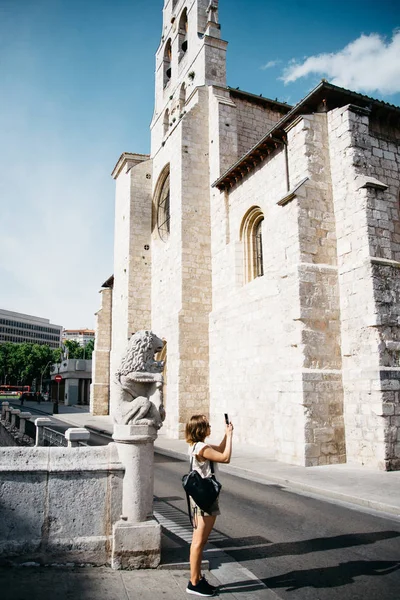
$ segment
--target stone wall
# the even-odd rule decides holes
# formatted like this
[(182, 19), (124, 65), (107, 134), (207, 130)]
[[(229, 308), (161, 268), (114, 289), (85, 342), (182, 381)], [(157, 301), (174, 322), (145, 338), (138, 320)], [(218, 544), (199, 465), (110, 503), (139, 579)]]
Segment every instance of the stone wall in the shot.
[(288, 145), (290, 185), (307, 178), (304, 184), (296, 192), (299, 209), (298, 231), (299, 239), (299, 263), (298, 267), (299, 283), (300, 320), (303, 325), (302, 338), (303, 366), (302, 371), (305, 414), (305, 465), (310, 466), (346, 462), (343, 413), (343, 394), (341, 368), (340, 310), (336, 250), (335, 218), (332, 194), (327, 122), (326, 114), (303, 115), (288, 131)]
[(1, 422), (0, 425), (0, 447), (11, 447), (18, 446), (18, 442), (17, 441), (10, 431), (5, 428)]
[[(228, 194), (215, 191), (211, 206), (212, 216), (213, 309), (210, 315), (210, 408), (214, 434), (223, 434), (223, 413), (228, 412), (236, 426), (235, 434), (239, 441), (264, 447), (278, 458), (301, 463), (304, 458), (304, 411), (302, 406), (301, 349), (301, 325), (299, 321), (298, 277), (295, 266), (298, 261), (299, 248), (297, 226), (299, 216), (297, 203), (289, 203), (284, 210), (276, 204), (286, 192), (285, 163), (284, 151), (278, 149)], [(264, 275), (244, 285), (244, 248), (240, 233), (243, 218), (251, 206), (259, 206), (264, 214), (263, 233)]]
[(101, 565), (109, 563), (111, 552), (112, 526), (120, 517), (122, 509), (122, 486), (124, 471), (119, 461), (115, 443), (102, 447), (54, 448), (47, 447), (23, 448), (0, 448), (0, 557), (16, 560), (34, 560), (45, 564), (73, 562)]
[(114, 282), (112, 304), (112, 345), (110, 357), (110, 412), (113, 412), (113, 404), (118, 392), (113, 378), (133, 332), (150, 328), (151, 314), (151, 224), (152, 212), (151, 208), (152, 164), (146, 155), (123, 154), (113, 173), (116, 180), (114, 267)]
[(110, 378), (110, 361), (111, 339), (112, 299), (112, 288), (106, 288), (101, 290), (101, 307), (97, 314), (95, 345), (92, 360), (92, 378), (93, 382), (90, 389), (90, 413), (96, 416), (109, 415)]
[(388, 469), (399, 467), (399, 404), (400, 374), (394, 342), (399, 339), (400, 304), (398, 278), (398, 220), (399, 143), (378, 138), (370, 129), (369, 111), (350, 105), (331, 111), (328, 117), (333, 191), (337, 229), (337, 239), (341, 312), (341, 323), (346, 441), (348, 461)]
[(211, 284), (209, 225), (208, 150), (208, 128), (204, 126), (208, 119), (208, 97), (206, 88), (199, 88), (188, 101), (184, 118), (172, 128), (164, 145), (153, 159), (154, 171), (154, 193), (166, 167), (170, 169), (170, 233), (168, 239), (161, 240), (157, 230), (155, 216), (153, 220), (152, 249), (152, 329), (168, 342), (168, 383), (165, 430), (168, 435), (183, 436), (186, 420), (193, 411), (208, 412), (208, 314), (211, 308), (210, 300)]
[[(278, 459), (299, 464), (313, 465), (343, 462), (345, 458), (343, 411), (343, 394), (341, 374), (339, 293), (336, 260), (336, 238), (328, 153), (326, 115), (307, 115), (297, 121), (288, 131), (288, 160), (290, 185), (294, 188), (303, 181), (289, 201), (282, 203), (282, 199), (288, 194), (285, 149), (278, 149), (228, 194), (215, 192), (212, 207), (213, 310), (210, 317), (210, 351), (211, 413), (222, 434), (222, 412), (228, 412), (237, 424), (237, 435), (240, 441), (266, 447)], [(244, 284), (244, 242), (240, 234), (244, 215), (253, 206), (259, 206), (263, 213), (263, 250), (264, 276)]]
[(272, 110), (271, 106), (266, 106), (256, 102), (255, 100), (249, 100), (235, 96), (232, 97), (237, 109), (237, 123), (238, 145), (238, 153), (239, 157), (244, 155), (251, 148), (278, 122), (283, 115), (277, 110)]

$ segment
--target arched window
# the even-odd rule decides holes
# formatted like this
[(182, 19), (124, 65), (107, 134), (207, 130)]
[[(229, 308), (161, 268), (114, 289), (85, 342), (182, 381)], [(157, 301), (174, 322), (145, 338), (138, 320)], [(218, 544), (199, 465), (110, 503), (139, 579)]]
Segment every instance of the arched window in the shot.
[(240, 238), (244, 246), (244, 279), (245, 283), (264, 275), (263, 258), (263, 227), (264, 215), (259, 207), (254, 206), (246, 213), (243, 219), (240, 231)]
[(168, 84), (171, 78), (172, 70), (171, 71), (172, 49), (171, 40), (169, 39), (166, 44), (164, 54), (163, 66), (164, 70), (164, 87)]
[(163, 125), (164, 137), (168, 132), (169, 126), (169, 122), (170, 114), (168, 109), (165, 110), (164, 117)]
[(163, 173), (160, 179), (161, 184), (157, 186), (156, 191), (157, 224), (157, 227), (160, 238), (165, 242), (168, 240), (170, 232), (170, 177), (169, 166)]
[(254, 228), (254, 237), (253, 241), (254, 245), (254, 259), (255, 277), (259, 277), (264, 275), (263, 266), (263, 258), (262, 237), (262, 233), (263, 219), (258, 222), (258, 223)]
[(186, 87), (185, 83), (183, 83), (180, 89), (179, 100), (179, 110), (181, 114), (183, 110), (186, 102)]
[(188, 50), (188, 24), (187, 9), (185, 8), (181, 16), (179, 23), (178, 33), (179, 41), (179, 59), (180, 61)]

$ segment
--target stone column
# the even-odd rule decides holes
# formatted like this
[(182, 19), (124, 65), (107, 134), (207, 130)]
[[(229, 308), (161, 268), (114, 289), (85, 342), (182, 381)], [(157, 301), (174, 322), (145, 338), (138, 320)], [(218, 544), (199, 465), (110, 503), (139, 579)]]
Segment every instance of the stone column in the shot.
[(161, 527), (152, 515), (153, 497), (153, 482), (154, 442), (157, 436), (157, 429), (150, 425), (139, 425), (115, 425), (113, 437), (116, 443), (120, 459), (125, 468), (125, 473), (123, 485), (123, 513), (120, 520), (113, 526), (112, 569), (156, 568), (159, 564), (161, 548)]
[(16, 423), (16, 416), (19, 415), (21, 411), (18, 409), (12, 409), (10, 410), (11, 416), (11, 427), (15, 427)]
[(8, 403), (7, 404), (5, 408), (5, 414), (4, 419), (5, 423), (10, 423), (11, 416), (10, 411), (12, 410)]
[(1, 419), (4, 420), (6, 419), (6, 412), (9, 406), (9, 402), (6, 401), (2, 403), (2, 408)]
[(26, 420), (30, 419), (32, 416), (32, 414), (28, 412), (21, 412), (20, 415), (20, 422), (19, 431), (22, 437), (25, 434)]
[(43, 444), (43, 427), (44, 427), (51, 424), (51, 419), (49, 418), (39, 418), (35, 420), (36, 430), (36, 437), (35, 446), (42, 446)]

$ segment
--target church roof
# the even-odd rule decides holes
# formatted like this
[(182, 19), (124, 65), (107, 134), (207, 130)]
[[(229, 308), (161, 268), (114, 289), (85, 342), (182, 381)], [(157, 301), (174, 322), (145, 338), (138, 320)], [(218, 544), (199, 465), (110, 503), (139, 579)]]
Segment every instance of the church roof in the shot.
[(101, 287), (104, 288), (113, 288), (114, 280), (114, 274), (113, 274), (103, 283)]
[(371, 112), (380, 115), (385, 115), (390, 119), (394, 118), (400, 126), (400, 107), (334, 85), (322, 80), (308, 95), (297, 104), (272, 127), (264, 137), (212, 184), (212, 187), (216, 187), (221, 190), (227, 189), (231, 187), (265, 159), (274, 149), (287, 142), (285, 128), (289, 123), (302, 114), (309, 114), (313, 112), (324, 112), (348, 104), (354, 104)]

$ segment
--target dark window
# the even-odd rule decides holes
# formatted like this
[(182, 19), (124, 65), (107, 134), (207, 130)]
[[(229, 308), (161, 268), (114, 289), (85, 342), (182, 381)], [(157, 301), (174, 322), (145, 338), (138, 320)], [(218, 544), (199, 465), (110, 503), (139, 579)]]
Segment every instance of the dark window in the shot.
[(157, 224), (158, 230), (160, 237), (163, 241), (167, 241), (170, 231), (170, 174), (168, 174), (164, 180), (158, 197), (157, 208)]
[(262, 239), (262, 230), (263, 220), (261, 220), (256, 226), (254, 230), (254, 253), (255, 265), (254, 263), (255, 272), (254, 270), (255, 277), (259, 277), (264, 275), (263, 266), (263, 262)]

